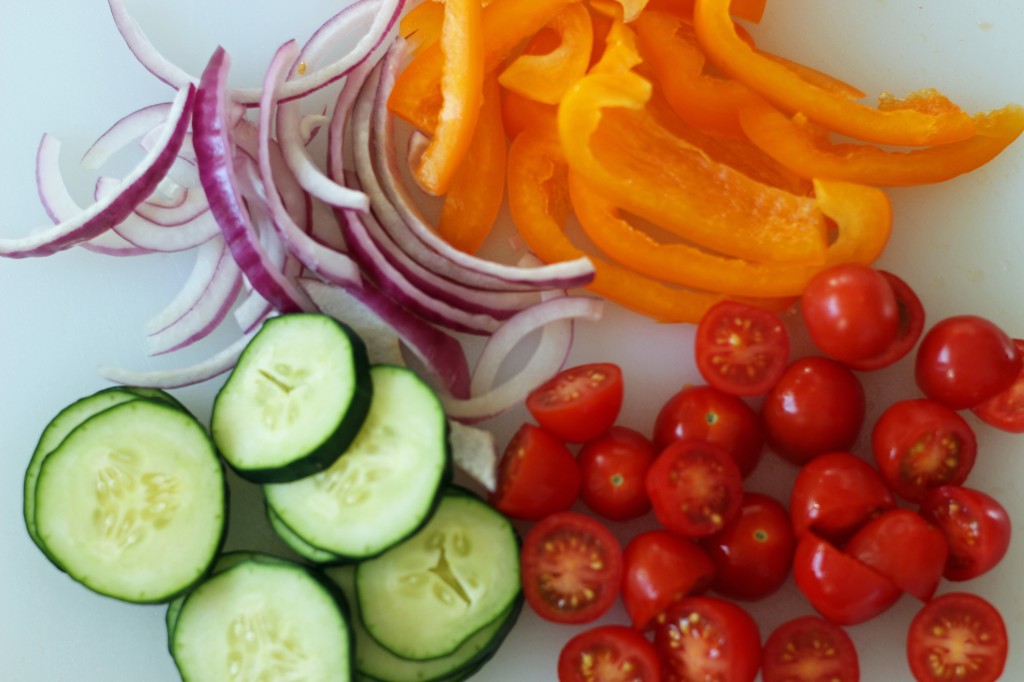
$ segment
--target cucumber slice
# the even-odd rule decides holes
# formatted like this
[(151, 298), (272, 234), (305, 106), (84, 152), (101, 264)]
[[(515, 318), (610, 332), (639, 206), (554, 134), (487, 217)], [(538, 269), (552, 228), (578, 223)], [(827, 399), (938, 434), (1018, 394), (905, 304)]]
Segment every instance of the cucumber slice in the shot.
[(299, 564), (270, 557), (266, 560), (258, 557), (246, 558), (211, 576), (186, 596), (176, 615), (171, 634), (171, 653), (185, 682), (223, 682), (227, 680), (299, 680), (306, 682), (347, 682), (352, 680), (352, 639), (344, 599), (335, 586)]
[(342, 453), (355, 436), (367, 413), (372, 391), (365, 348), (361, 340), (341, 323), (325, 315), (298, 313), (273, 318), (267, 321), (245, 349), (233, 371), (215, 399), (211, 419), (211, 432), (219, 451), (240, 476), (259, 483), (292, 481), (325, 469)]
[(267, 505), (266, 510), (270, 525), (280, 539), (293, 551), (301, 557), (316, 564), (332, 564), (344, 561), (343, 557), (311, 545), (284, 523), (271, 506)]
[(284, 524), (306, 543), (341, 557), (364, 558), (378, 554), (416, 531), (429, 517), (450, 474), (450, 456), (447, 433), (448, 423), (442, 406), (434, 391), (409, 369), (391, 365), (376, 365), (370, 369), (373, 385), (373, 397), (368, 415), (354, 441), (329, 469), (297, 481), (266, 485), (264, 489), (268, 505)]
[(226, 487), (223, 467), (204, 429), (192, 416), (166, 403), (140, 398), (114, 405), (80, 422), (41, 463), (36, 488), (34, 518), (39, 539), (48, 554), (74, 579), (98, 593), (133, 602), (163, 602), (189, 588), (205, 574), (219, 551), (226, 525)]
[(368, 633), (381, 645), (399, 657), (420, 660), (450, 655), (477, 633), (497, 620), (520, 598), (519, 542), (515, 530), (505, 517), (478, 498), (461, 491), (444, 495), (432, 519), (415, 535), (376, 558), (360, 563), (356, 570), (356, 590), (361, 618)]

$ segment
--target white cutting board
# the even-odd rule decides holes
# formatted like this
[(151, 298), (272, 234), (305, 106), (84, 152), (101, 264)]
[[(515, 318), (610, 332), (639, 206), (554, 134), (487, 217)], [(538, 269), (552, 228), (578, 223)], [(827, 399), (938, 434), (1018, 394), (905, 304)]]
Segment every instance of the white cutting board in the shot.
[[(46, 259), (0, 262), (0, 679), (12, 682), (170, 682), (179, 679), (166, 649), (162, 607), (127, 605), (92, 594), (54, 569), (28, 540), (21, 518), (22, 473), (42, 427), (59, 408), (105, 384), (93, 372), (100, 361), (136, 368), (166, 367), (194, 360), (234, 337), (227, 331), (199, 349), (169, 358), (146, 358), (141, 325), (173, 296), (189, 271), (190, 255), (116, 260), (75, 249)], [(772, 0), (763, 25), (754, 29), (760, 45), (842, 77), (873, 96), (886, 89), (900, 95), (921, 87), (937, 87), (970, 111), (991, 109), (1011, 101), (1024, 102), (1024, 5), (1014, 0)], [(64, 141), (63, 164), (82, 203), (93, 180), (75, 167), (90, 141), (126, 112), (170, 98), (170, 91), (142, 69), (123, 46), (103, 0), (7, 2), (0, 12), (0, 235), (15, 237), (47, 222), (35, 196), (33, 161), (40, 134), (48, 131)], [(1015, 335), (1024, 336), (1024, 307), (1020, 305), (1024, 256), (1024, 142), (984, 169), (940, 186), (891, 191), (895, 212), (894, 236), (882, 262), (917, 288), (933, 321), (948, 314), (972, 312), (992, 317)], [(233, 83), (254, 86), (275, 48), (290, 37), (303, 42), (314, 28), (339, 8), (338, 0), (175, 2), (131, 0), (130, 8), (158, 46), (185, 68), (197, 74), (218, 42), (233, 56)], [(684, 383), (698, 380), (690, 360), (691, 327), (657, 326), (610, 306), (604, 322), (580, 326), (572, 361), (613, 360), (624, 366), (628, 393), (621, 422), (646, 431), (660, 403)], [(505, 645), (479, 678), (491, 682), (553, 679), (559, 646), (577, 629), (542, 623), (527, 610)], [(1001, 498), (1017, 524), (1024, 527), (1024, 439), (979, 426), (980, 455), (969, 483)], [(850, 631), (860, 650), (864, 681), (909, 681), (901, 642), (917, 604), (905, 596), (890, 613)], [(1024, 594), (1018, 571), (1024, 563), (1024, 544), (1015, 539), (1004, 562), (989, 575), (960, 587), (975, 591), (1000, 605), (1012, 640), (1006, 680), (1024, 679)], [(866, 378), (872, 416), (891, 400), (916, 394), (906, 361), (887, 373)], [(245, 546), (267, 541), (253, 490), (235, 495), (232, 546)], [(766, 633), (780, 621), (810, 611), (790, 583), (776, 596), (751, 607)], [(784, 496), (794, 471), (767, 456), (749, 487)], [(206, 419), (217, 382), (174, 392), (199, 416)], [(524, 416), (519, 411), (495, 422), (502, 441)], [(618, 607), (601, 622), (625, 622)]]

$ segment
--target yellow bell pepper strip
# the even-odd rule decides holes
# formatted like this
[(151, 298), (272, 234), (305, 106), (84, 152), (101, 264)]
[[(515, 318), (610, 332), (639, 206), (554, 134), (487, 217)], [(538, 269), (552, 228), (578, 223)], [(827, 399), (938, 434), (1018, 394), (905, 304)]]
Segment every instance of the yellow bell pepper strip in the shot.
[(442, 102), (431, 140), (413, 168), (413, 175), (418, 184), (428, 193), (438, 195), (446, 193), (460, 163), (467, 154), (476, 126), (483, 97), (483, 60), (484, 48), (480, 0), (445, 0), (441, 35), (438, 42), (442, 63), (440, 82)]
[[(516, 47), (543, 28), (567, 5), (581, 0), (492, 0), (482, 12), (482, 31), (479, 37), (483, 43), (482, 70), (486, 74), (497, 69)], [(412, 59), (398, 75), (388, 101), (388, 110), (424, 132), (431, 133), (436, 128), (442, 101), (441, 85), (444, 60), (439, 43), (427, 47)]]
[(974, 135), (975, 124), (970, 116), (933, 90), (916, 92), (904, 99), (884, 98), (877, 108), (852, 101), (813, 84), (782, 64), (759, 53), (739, 36), (729, 13), (729, 0), (694, 0), (694, 26), (700, 41), (712, 62), (726, 74), (742, 82), (785, 111), (802, 113), (811, 120), (835, 132), (868, 142), (902, 146), (916, 146), (954, 142)]
[(975, 115), (976, 134), (966, 140), (905, 151), (884, 149), (874, 145), (830, 142), (827, 135), (813, 129), (798, 115), (792, 118), (762, 100), (750, 103), (740, 113), (739, 120), (748, 138), (782, 164), (805, 177), (829, 178), (879, 186), (903, 186), (942, 182), (976, 169), (994, 158), (1024, 132), (1024, 108), (1013, 104), (986, 114)]
[(444, 3), (439, 0), (422, 0), (405, 14), (399, 22), (399, 35), (404, 38), (411, 49), (411, 54), (416, 54), (428, 45), (435, 43), (440, 35), (444, 12)]
[(827, 223), (812, 197), (797, 195), (759, 182), (725, 164), (713, 161), (704, 151), (673, 134), (657, 122), (644, 105), (651, 96), (651, 83), (630, 70), (639, 62), (633, 31), (617, 21), (612, 28), (604, 55), (587, 76), (575, 84), (559, 105), (558, 130), (569, 166), (619, 206), (691, 242), (726, 255), (761, 262), (792, 262), (816, 264), (824, 262), (827, 245)]
[(571, 85), (585, 74), (590, 65), (593, 46), (593, 28), (589, 11), (579, 3), (566, 6), (547, 26), (560, 39), (555, 49), (543, 50), (543, 42), (548, 40), (546, 31), (538, 32), (524, 53), (513, 60), (499, 75), (499, 81), (502, 86), (529, 98), (548, 104), (557, 104)]
[(484, 85), (484, 98), (473, 139), (465, 159), (460, 166), (445, 197), (438, 225), (438, 234), (455, 247), (467, 253), (475, 253), (484, 242), (499, 214), (504, 195), (507, 145), (502, 118), (500, 89), (494, 76), (486, 79)]
[(880, 189), (851, 184), (817, 180), (815, 186), (818, 206), (836, 225), (837, 234), (829, 249), (826, 262), (821, 265), (758, 263), (715, 255), (684, 243), (662, 243), (642, 228), (636, 227), (622, 217), (618, 209), (577, 175), (570, 173), (569, 180), (571, 202), (583, 231), (599, 249), (622, 265), (650, 277), (679, 285), (723, 293), (732, 296), (769, 297), (800, 296), (810, 278), (826, 267), (844, 262), (871, 263), (881, 254), (891, 232), (892, 214), (889, 199)]

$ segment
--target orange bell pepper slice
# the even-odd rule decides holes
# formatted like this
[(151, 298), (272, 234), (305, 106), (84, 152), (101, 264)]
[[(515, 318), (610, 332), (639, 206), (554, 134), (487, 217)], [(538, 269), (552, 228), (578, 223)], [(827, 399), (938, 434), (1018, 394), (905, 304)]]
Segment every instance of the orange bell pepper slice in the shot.
[(630, 70), (639, 62), (633, 31), (616, 21), (608, 38), (608, 46), (599, 63), (569, 91), (559, 106), (558, 131), (570, 167), (619, 206), (691, 242), (726, 255), (762, 262), (823, 263), (827, 246), (827, 224), (813, 197), (798, 195), (761, 183), (725, 164), (713, 161), (702, 149), (686, 142), (658, 123), (644, 106), (651, 96), (651, 83)]
[(740, 37), (732, 21), (729, 11), (729, 0), (694, 0), (694, 25), (699, 39), (712, 62), (728, 75), (742, 82), (784, 110), (803, 113), (809, 119), (834, 131), (860, 140), (882, 144), (916, 146), (953, 142), (968, 138), (975, 133), (975, 124), (970, 116), (933, 90), (916, 92), (904, 99), (884, 97), (877, 108), (858, 103), (817, 86), (777, 61), (760, 54)]
[(553, 134), (557, 134), (557, 106), (544, 104), (535, 100), (527, 98), (513, 91), (502, 89), (502, 117), (507, 138), (513, 140), (523, 131), (531, 127), (539, 127), (546, 128)]
[[(729, 11), (734, 17), (754, 23), (760, 23), (766, 6), (766, 0), (730, 0)], [(692, 19), (695, 0), (648, 0), (647, 10), (663, 12), (670, 12), (688, 20)]]
[(805, 177), (821, 177), (882, 186), (902, 186), (941, 182), (976, 169), (992, 160), (1024, 132), (1024, 107), (1010, 105), (995, 111), (975, 116), (976, 134), (962, 141), (905, 151), (883, 149), (872, 145), (847, 143), (833, 144), (827, 136), (809, 128), (800, 115), (791, 118), (765, 101), (753, 101), (741, 112), (739, 119), (748, 138), (782, 164)]
[(436, 42), (440, 36), (444, 13), (444, 3), (437, 0), (422, 0), (405, 14), (399, 22), (399, 35), (404, 38), (414, 54), (418, 53), (425, 47)]
[(456, 248), (468, 253), (475, 253), (486, 239), (500, 211), (504, 193), (507, 148), (502, 116), (500, 89), (494, 76), (484, 82), (484, 98), (474, 136), (465, 159), (460, 166), (445, 197), (437, 228), (439, 235)]

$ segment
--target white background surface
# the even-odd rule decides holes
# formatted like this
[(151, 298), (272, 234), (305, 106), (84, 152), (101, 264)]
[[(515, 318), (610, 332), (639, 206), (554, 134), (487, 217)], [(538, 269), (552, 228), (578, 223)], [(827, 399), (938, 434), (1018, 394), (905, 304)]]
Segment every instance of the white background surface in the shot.
[[(91, 593), (55, 570), (31, 543), (21, 522), (22, 473), (42, 427), (62, 406), (105, 385), (93, 372), (100, 361), (136, 368), (162, 367), (193, 360), (233, 337), (228, 331), (194, 352), (157, 360), (145, 357), (141, 324), (170, 300), (188, 273), (191, 256), (114, 259), (75, 250), (48, 258), (0, 263), (0, 679), (11, 682), (169, 682), (178, 678), (164, 644), (163, 607), (129, 606)], [(774, 0), (756, 35), (761, 45), (839, 75), (873, 96), (885, 89), (900, 95), (921, 87), (936, 86), (971, 112), (1024, 101), (1024, 6), (1016, 0)], [(48, 131), (64, 141), (63, 163), (83, 204), (94, 180), (75, 165), (89, 143), (125, 112), (170, 98), (170, 91), (141, 68), (122, 44), (103, 0), (0, 2), (0, 235), (17, 236), (46, 223), (33, 184), (34, 153), (41, 133)], [(949, 314), (970, 312), (990, 316), (1016, 336), (1024, 336), (1024, 308), (1020, 303), (1024, 258), (1024, 143), (1020, 142), (984, 170), (939, 186), (894, 191), (895, 233), (882, 262), (918, 288), (932, 321)], [(292, 37), (302, 41), (339, 7), (338, 0), (171, 2), (130, 1), (139, 23), (171, 58), (197, 74), (217, 43), (225, 44), (234, 59), (233, 83), (253, 86), (277, 45)], [(691, 338), (689, 326), (656, 326), (612, 308), (602, 323), (581, 328), (572, 361), (615, 360), (626, 369), (627, 398), (621, 422), (648, 431), (660, 402), (685, 383), (698, 380), (690, 360)], [(540, 623), (527, 609), (507, 644), (478, 678), (486, 681), (554, 680), (558, 648), (576, 629)], [(980, 457), (969, 483), (1002, 499), (1017, 525), (1024, 527), (1024, 440), (979, 425)], [(908, 596), (876, 621), (850, 629), (860, 651), (864, 681), (909, 681), (902, 648), (905, 629), (918, 604)], [(943, 584), (941, 590), (968, 588), (999, 604), (1012, 640), (1006, 680), (1024, 680), (1024, 595), (1019, 573), (1024, 561), (1024, 545), (1017, 536), (1004, 563), (987, 576), (962, 586)], [(235, 493), (230, 546), (254, 546), (268, 541), (258, 513), (258, 497), (245, 487)], [(916, 395), (906, 362), (881, 375), (866, 377), (872, 416), (894, 399)], [(778, 594), (751, 607), (766, 634), (776, 623), (810, 611), (790, 583)], [(768, 454), (749, 486), (784, 497), (794, 472)], [(174, 392), (203, 420), (218, 382)], [(503, 438), (523, 417), (518, 412), (497, 422)], [(625, 621), (619, 606), (601, 622)]]

